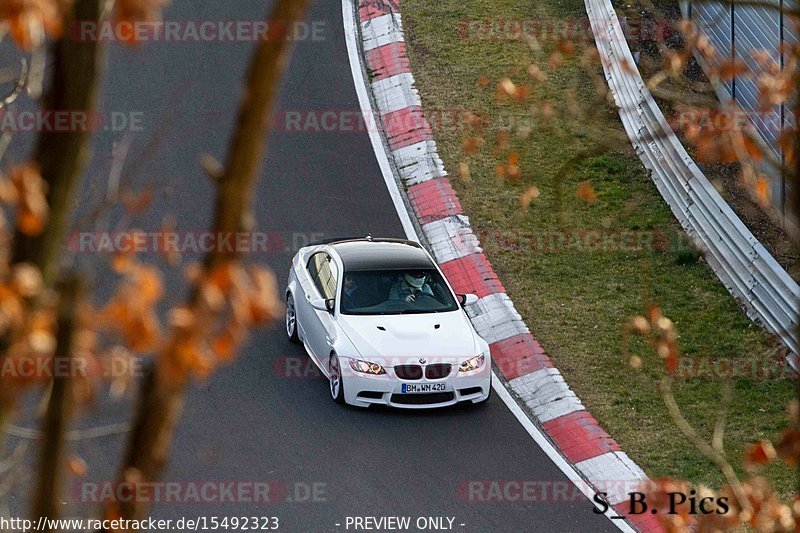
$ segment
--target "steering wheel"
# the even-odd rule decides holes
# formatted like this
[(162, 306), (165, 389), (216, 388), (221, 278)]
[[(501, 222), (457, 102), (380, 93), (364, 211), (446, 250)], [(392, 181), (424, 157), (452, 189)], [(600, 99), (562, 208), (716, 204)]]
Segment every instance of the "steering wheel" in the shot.
[(415, 293), (414, 295), (416, 299), (418, 299), (423, 296), (429, 298), (436, 300), (438, 303), (438, 301), (434, 296), (424, 292), (419, 292), (421, 293)]

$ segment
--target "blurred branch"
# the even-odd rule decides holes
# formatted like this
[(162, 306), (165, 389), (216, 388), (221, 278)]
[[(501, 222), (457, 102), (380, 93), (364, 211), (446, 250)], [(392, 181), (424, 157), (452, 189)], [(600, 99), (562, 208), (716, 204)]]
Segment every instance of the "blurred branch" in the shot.
[[(273, 42), (269, 38), (260, 44), (251, 63), (247, 78), (247, 87), (243, 96), (224, 174), (220, 180), (215, 209), (214, 231), (231, 232), (246, 230), (249, 223), (251, 205), (255, 182), (260, 171), (266, 146), (265, 138), (268, 133), (273, 103), (280, 87), (279, 81), (291, 57), (286, 52), (288, 40), (282, 35)], [(286, 31), (304, 18), (310, 0), (281, 0), (275, 6), (270, 20), (279, 22)], [(210, 254), (207, 258), (207, 267), (215, 266), (233, 255), (219, 252)]]
[[(269, 127), (269, 119), (280, 82), (289, 60), (289, 39), (277, 38), (260, 42), (251, 61), (226, 168), (218, 186), (213, 229), (214, 233), (242, 231), (248, 227), (253, 193), (262, 164)], [(181, 347), (180, 333), (174, 332), (173, 337), (156, 360), (152, 370), (143, 382), (133, 428), (120, 474), (122, 482), (146, 482), (159, 478), (166, 464), (175, 429), (181, 415), (186, 382), (169, 374), (170, 359), (178, 356), (173, 352)], [(268, 20), (279, 21), (288, 29), (304, 18), (310, 0), (278, 0)], [(146, 501), (119, 502), (112, 514), (127, 519), (141, 519), (146, 513)], [(206, 272), (238, 257), (232, 253), (212, 253), (205, 258)], [(196, 285), (189, 306), (194, 316), (202, 315), (204, 305)]]
[(683, 435), (708, 459), (720, 470), (734, 494), (742, 510), (752, 510), (750, 503), (733, 468), (721, 451), (716, 449), (702, 438), (685, 418), (674, 397), (671, 386), (672, 380), (669, 376), (665, 376), (659, 383), (659, 392), (670, 416)]
[[(69, 374), (63, 375), (54, 375), (47, 411), (43, 423), (43, 440), (40, 452), (40, 460), (37, 471), (38, 478), (33, 499), (32, 514), (35, 520), (41, 517), (58, 518), (60, 509), (59, 494), (66, 461), (66, 429), (69, 423), (73, 409), (72, 378)], [(62, 364), (73, 356), (73, 335), (76, 323), (76, 308), (81, 293), (77, 277), (58, 284), (59, 300), (56, 346), (54, 368), (72, 368), (69, 364)]]
[(720, 453), (724, 453), (724, 435), (728, 412), (732, 401), (733, 389), (731, 382), (726, 382), (723, 388), (721, 403), (720, 407), (711, 442), (713, 449)]
[[(23, 59), (22, 62), (22, 69), (17, 81), (14, 89), (0, 101), (0, 109), (3, 109), (15, 101), (24, 90), (28, 82), (29, 68), (27, 61)], [(0, 151), (0, 158), (2, 157), (2, 153)]]
[[(45, 131), (40, 133), (34, 157), (48, 186), (47, 197), (49, 208), (49, 221), (42, 234), (32, 237), (17, 231), (14, 242), (13, 262), (30, 262), (41, 270), (46, 285), (50, 286), (55, 278), (58, 257), (70, 211), (73, 205), (74, 193), (82, 175), (90, 153), (90, 140), (92, 133), (87, 128), (66, 132)], [(96, 107), (99, 80), (103, 66), (103, 47), (99, 40), (77, 41), (66, 34), (53, 44), (53, 74), (50, 87), (42, 105), (45, 110), (67, 111), (91, 116)], [(76, 0), (71, 15), (71, 20), (101, 20), (104, 0)]]
[[(5, 444), (7, 424), (7, 419), (8, 417), (7, 410), (4, 406), (0, 405), (0, 458), (2, 458), (2, 455), (5, 448)], [(0, 356), (0, 363), (2, 362), (2, 358)], [(0, 398), (0, 402), (3, 400)]]

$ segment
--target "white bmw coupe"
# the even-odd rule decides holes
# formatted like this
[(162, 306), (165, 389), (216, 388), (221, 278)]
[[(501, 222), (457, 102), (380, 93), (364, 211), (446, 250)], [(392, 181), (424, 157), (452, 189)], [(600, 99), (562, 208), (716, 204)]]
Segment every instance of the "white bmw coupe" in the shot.
[(483, 403), (491, 394), (491, 364), (489, 346), (475, 331), (463, 308), (476, 302), (476, 295), (456, 295), (436, 263), (421, 245), (412, 241), (368, 238), (339, 240), (301, 248), (293, 259), (286, 294), (286, 329), (290, 340), (303, 344), (310, 357), (329, 380), (331, 395), (336, 402), (365, 407), (376, 404), (415, 409), (447, 406), (461, 402)]

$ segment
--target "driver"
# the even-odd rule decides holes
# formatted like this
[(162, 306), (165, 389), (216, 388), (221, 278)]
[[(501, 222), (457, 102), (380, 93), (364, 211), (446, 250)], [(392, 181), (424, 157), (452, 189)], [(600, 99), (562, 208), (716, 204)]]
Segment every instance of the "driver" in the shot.
[(433, 290), (427, 282), (427, 277), (425, 273), (420, 271), (414, 271), (403, 274), (393, 286), (390, 291), (389, 298), (393, 300), (403, 300), (407, 302), (414, 302), (418, 294), (426, 294), (434, 297)]

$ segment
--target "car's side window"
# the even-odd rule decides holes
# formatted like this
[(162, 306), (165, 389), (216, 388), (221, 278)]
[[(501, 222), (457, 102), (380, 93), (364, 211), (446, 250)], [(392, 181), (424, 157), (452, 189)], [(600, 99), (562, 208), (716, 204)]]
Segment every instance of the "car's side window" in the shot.
[(325, 299), (335, 299), (336, 295), (336, 290), (338, 278), (336, 265), (330, 256), (326, 254), (324, 263), (319, 266), (319, 282), (322, 287), (321, 291)]
[(338, 274), (336, 265), (328, 254), (324, 253), (318, 253), (313, 256), (309, 262), (308, 269), (311, 277), (324, 299), (330, 299), (335, 298), (338, 279)]
[(313, 282), (318, 289), (320, 288), (318, 271), (318, 266), (317, 259), (324, 255), (318, 253), (311, 257), (308, 262), (307, 269), (310, 277)]

